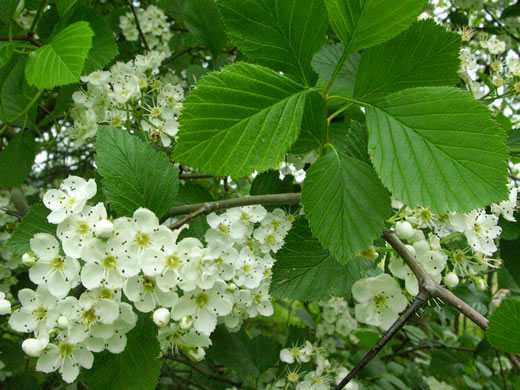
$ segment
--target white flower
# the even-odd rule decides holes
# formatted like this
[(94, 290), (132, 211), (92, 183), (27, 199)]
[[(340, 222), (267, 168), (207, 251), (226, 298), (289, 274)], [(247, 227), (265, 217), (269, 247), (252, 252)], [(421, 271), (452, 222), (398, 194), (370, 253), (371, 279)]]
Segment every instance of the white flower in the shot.
[(52, 211), (47, 218), (50, 223), (57, 224), (63, 222), (67, 216), (81, 212), (87, 201), (95, 195), (97, 190), (96, 182), (92, 179), (86, 181), (78, 176), (70, 176), (60, 185), (60, 189), (52, 189), (46, 192), (43, 198), (44, 205)]
[(5, 298), (5, 293), (1, 292), (0, 293), (0, 315), (3, 315), (11, 313), (11, 303), (6, 299)]
[(182, 296), (172, 310), (172, 318), (177, 321), (185, 317), (191, 317), (194, 329), (204, 335), (208, 336), (212, 333), (216, 326), (218, 316), (224, 316), (230, 313), (233, 307), (233, 303), (232, 296), (225, 291), (225, 284), (218, 281), (212, 289), (206, 290), (198, 288)]
[(235, 275), (233, 280), (237, 286), (242, 286), (249, 289), (258, 288), (263, 278), (263, 270), (258, 266), (260, 265), (256, 257), (246, 245), (241, 251), (235, 263)]
[(207, 216), (207, 222), (211, 228), (206, 233), (205, 238), (208, 243), (214, 240), (222, 240), (231, 244), (234, 242), (243, 243), (252, 232), (252, 226), (249, 224), (244, 224), (240, 218), (240, 214), (233, 212), (226, 212), (218, 216), (216, 213), (212, 213)]
[(409, 267), (405, 264), (403, 259), (399, 257), (395, 256), (390, 260), (389, 269), (393, 275), (405, 281), (405, 285), (407, 290), (411, 295), (415, 296), (419, 293), (419, 288), (417, 279)]
[(250, 318), (254, 318), (259, 314), (267, 317), (273, 315), (274, 311), (269, 293), (269, 281), (266, 281), (256, 289), (250, 291), (251, 301), (247, 305), (247, 312)]
[(441, 273), (445, 268), (448, 257), (444, 252), (441, 246), (439, 237), (434, 234), (430, 234), (427, 240), (418, 241), (413, 244), (414, 254), (416, 258), (426, 271), (436, 282), (440, 282), (441, 278)]
[(92, 353), (83, 345), (75, 345), (63, 340), (59, 345), (49, 344), (41, 354), (36, 365), (36, 370), (46, 373), (50, 373), (58, 370), (64, 380), (68, 383), (73, 383), (79, 374), (79, 366), (89, 369), (92, 367), (94, 358)]
[(81, 79), (82, 82), (85, 82), (95, 86), (101, 86), (106, 84), (109, 82), (111, 74), (107, 71), (98, 70), (98, 71), (93, 72), (86, 76), (82, 76)]
[(157, 306), (172, 307), (177, 302), (178, 297), (175, 291), (166, 292), (162, 291), (157, 285), (155, 278), (139, 275), (128, 279), (123, 289), (124, 292), (127, 298), (132, 301), (137, 309), (142, 312), (152, 312)]
[(499, 40), (494, 34), (490, 39), (481, 41), (480, 44), (482, 47), (488, 49), (491, 54), (495, 54), (495, 55), (503, 53), (506, 49), (506, 42)]
[(356, 319), (360, 322), (381, 327), (386, 330), (397, 320), (398, 314), (404, 310), (408, 304), (406, 297), (402, 294), (401, 290), (394, 279), (389, 274), (381, 274), (375, 277), (371, 277), (359, 280), (353, 284), (352, 291), (353, 297), (360, 303), (355, 306), (355, 311)]
[(513, 187), (510, 191), (509, 198), (503, 201), (498, 204), (491, 204), (491, 212), (498, 217), (502, 215), (504, 219), (513, 222), (517, 222), (514, 216), (514, 212), (516, 208), (517, 202), (517, 193), (518, 191), (516, 187)]
[(31, 250), (38, 256), (38, 262), (29, 269), (29, 277), (32, 282), (39, 285), (45, 285), (53, 295), (59, 298), (66, 296), (70, 289), (78, 284), (80, 265), (76, 259), (66, 256), (59, 255), (59, 243), (52, 235), (45, 233), (37, 233), (30, 241)]
[(291, 349), (285, 348), (280, 351), (280, 360), (285, 363), (292, 364), (295, 362), (300, 363), (305, 363), (310, 361), (314, 348), (312, 344), (307, 340), (303, 346), (293, 346)]
[(497, 226), (498, 218), (494, 215), (487, 215), (483, 209), (478, 209), (465, 214), (455, 214), (450, 216), (450, 220), (453, 226), (459, 231), (464, 233), (472, 250), (489, 256), (493, 254), (497, 249), (494, 240), (501, 234), (501, 227)]
[(11, 315), (9, 320), (9, 324), (14, 330), (27, 333), (32, 332), (45, 334), (54, 327), (59, 314), (55, 309), (57, 301), (55, 297), (44, 287), (39, 286), (36, 291), (28, 289), (23, 289), (18, 292), (18, 297), (22, 307), (14, 311)]

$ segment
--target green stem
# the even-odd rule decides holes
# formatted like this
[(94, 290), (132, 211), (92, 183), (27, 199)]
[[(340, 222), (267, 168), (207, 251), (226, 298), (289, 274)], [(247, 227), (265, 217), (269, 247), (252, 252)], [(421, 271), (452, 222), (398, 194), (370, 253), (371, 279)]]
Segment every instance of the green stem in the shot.
[(351, 103), (346, 104), (339, 109), (328, 117), (328, 123), (330, 126), (330, 124), (335, 117), (336, 117), (351, 107), (354, 103), (350, 102)]
[(440, 241), (440, 244), (442, 244), (450, 241), (463, 236), (464, 234), (464, 232), (460, 232), (462, 233), (456, 233), (452, 235), (447, 237)]
[(332, 86), (340, 72), (349, 55), (347, 49), (345, 49), (342, 56), (339, 61), (330, 80), (329, 81), (325, 89), (324, 93), (325, 97)]
[(37, 12), (29, 29), (28, 34), (29, 35), (33, 33), (35, 29), (42, 12), (46, 7), (48, 2), (48, 0), (47, 0), (40, 2), (40, 6), (37, 11)]
[[(7, 124), (3, 126), (5, 127), (9, 124), (14, 124), (17, 120), (21, 118), (28, 113), (28, 112), (36, 102), (40, 98), (43, 93), (43, 91), (39, 91), (24, 109), (24, 110), (17, 115), (13, 118), (8, 121), (8, 124)], [(2, 133), (4, 129), (2, 127), (2, 130), (0, 130), (0, 134)]]

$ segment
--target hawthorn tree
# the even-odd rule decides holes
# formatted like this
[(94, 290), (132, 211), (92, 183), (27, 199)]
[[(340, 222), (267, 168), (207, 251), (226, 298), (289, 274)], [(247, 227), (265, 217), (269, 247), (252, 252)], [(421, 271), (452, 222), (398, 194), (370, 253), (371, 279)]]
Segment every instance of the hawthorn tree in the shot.
[(317, 389), (512, 389), (520, 387), (520, 259), (520, 230), (517, 213), (520, 71), (520, 4), (510, 0), (150, 0), (144, 1), (0, 0), (0, 378), (5, 389)]

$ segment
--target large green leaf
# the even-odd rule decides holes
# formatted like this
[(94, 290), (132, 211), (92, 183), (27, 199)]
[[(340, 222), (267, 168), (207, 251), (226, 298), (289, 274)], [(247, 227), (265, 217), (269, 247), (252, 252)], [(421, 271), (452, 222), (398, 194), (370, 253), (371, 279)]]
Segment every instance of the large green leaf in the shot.
[(0, 187), (7, 189), (17, 186), (23, 183), (30, 173), (37, 151), (37, 146), (34, 139), (34, 135), (29, 132), (20, 131), (15, 138), (11, 140), (5, 148), (0, 153)]
[(274, 296), (284, 298), (295, 299), (304, 301), (323, 300), (331, 296), (345, 297), (349, 295), (354, 282), (367, 275), (369, 271), (375, 269), (375, 262), (370, 262), (359, 258), (355, 259), (347, 265), (339, 263), (327, 250), (323, 248), (317, 239), (312, 236), (308, 223), (305, 219), (299, 219), (294, 224), (289, 234), (286, 238), (285, 244), (281, 251), (276, 255), (276, 261), (273, 271), (270, 293)]
[(127, 343), (126, 348), (121, 354), (113, 354), (107, 351), (101, 353), (96, 355), (92, 369), (85, 371), (83, 376), (90, 390), (153, 390), (156, 388), (160, 373), (160, 363), (159, 359), (160, 347), (156, 336), (157, 328), (150, 318), (144, 316), (139, 319), (135, 328), (127, 334)]
[(211, 51), (216, 58), (221, 49), (225, 46), (227, 39), (224, 29), (224, 25), (220, 17), (214, 0), (190, 0), (185, 3), (182, 11), (184, 23), (187, 29)]
[(0, 68), (7, 64), (7, 63), (13, 55), (15, 48), (16, 47), (14, 43), (10, 42), (0, 42)]
[(55, 235), (56, 231), (56, 226), (48, 223), (47, 217), (50, 212), (40, 201), (40, 203), (33, 205), (23, 219), (7, 242), (7, 247), (17, 255), (21, 256), (25, 253), (30, 251), (30, 241), (36, 233), (47, 233)]
[(24, 72), (26, 61), (25, 57), (18, 55), (13, 55), (6, 65), (0, 69), (0, 120), (7, 123), (22, 127), (29, 127), (34, 125), (36, 114), (37, 104), (33, 104), (26, 114), (15, 120), (31, 103), (33, 99), (38, 92), (37, 89), (28, 85), (25, 79)]
[(77, 1), (78, 0), (56, 0), (56, 5), (60, 18), (64, 18), (67, 13), (73, 8)]
[(305, 154), (313, 150), (320, 148), (324, 145), (326, 136), (328, 123), (327, 120), (327, 104), (321, 92), (317, 91), (308, 95), (306, 100), (304, 113), (302, 121), (302, 128), (297, 141), (291, 148), (290, 153), (297, 154)]
[(350, 54), (386, 41), (392, 38), (409, 27), (417, 18), (426, 4), (427, 0), (325, 0), (331, 25), (339, 38), (345, 46), (346, 52)]
[(17, 7), (19, 3), (19, 0), (0, 0), (0, 19), (4, 24), (8, 25), (12, 23), (12, 19), (16, 11)]
[(212, 335), (211, 339), (213, 344), (208, 350), (208, 356), (215, 361), (237, 372), (238, 375), (244, 379), (258, 376), (271, 367), (278, 361), (281, 347), (277, 341), (272, 338), (264, 336), (258, 336), (252, 339), (243, 331), (236, 333), (231, 333), (223, 326), (219, 326)]
[(358, 160), (334, 151), (318, 159), (307, 172), (307, 176), (303, 185), (302, 201), (306, 215), (313, 233), (328, 250), (340, 261), (345, 263), (351, 260), (362, 251), (367, 249), (381, 234), (386, 220), (391, 215), (390, 197), (377, 177), (371, 166)]
[(459, 53), (461, 42), (459, 34), (447, 31), (443, 26), (437, 25), (432, 19), (414, 23), (412, 27), (395, 38), (381, 45), (366, 50), (363, 54), (359, 68), (354, 91), (354, 96), (373, 101), (384, 95), (411, 87), (453, 85), (458, 81), (459, 59)]
[(324, 44), (327, 25), (327, 16), (322, 0), (217, 0), (221, 14), (224, 20), (229, 37), (245, 55), (259, 63), (298, 77), (307, 85), (311, 85), (316, 78), (310, 64), (313, 54)]
[(370, 157), (368, 153), (368, 132), (366, 126), (354, 120), (351, 122), (351, 126), (349, 130), (346, 138), (347, 144), (347, 154), (354, 158), (355, 158), (368, 164), (371, 164)]
[(175, 201), (178, 190), (179, 182), (178, 178), (179, 172), (164, 153), (156, 151), (137, 137), (119, 128), (103, 127), (98, 131), (96, 146), (97, 153), (96, 160), (98, 171), (103, 177), (103, 187), (106, 198), (120, 215), (131, 215), (138, 207), (145, 207), (156, 213), (159, 218), (166, 214)]
[(42, 46), (31, 54), (27, 63), (25, 71), (27, 81), (30, 85), (34, 85), (40, 89), (51, 89), (57, 86), (69, 84), (79, 81), (88, 53), (92, 45), (92, 38), (94, 33), (87, 22), (82, 21), (70, 25), (53, 37), (49, 44)]
[[(343, 44), (339, 43), (334, 45), (326, 45), (321, 48), (319, 52), (315, 54), (312, 60), (312, 68), (318, 73), (319, 77), (317, 85), (325, 86), (332, 77), (337, 66), (344, 52)], [(361, 57), (359, 53), (354, 53), (345, 61), (328, 93), (329, 95), (352, 96), (353, 94), (356, 78)]]
[(100, 11), (91, 8), (81, 7), (75, 10), (71, 18), (71, 22), (82, 21), (87, 21), (94, 32), (94, 36), (92, 40), (92, 47), (88, 53), (82, 73), (87, 74), (97, 70), (102, 69), (112, 61), (119, 53), (113, 32), (103, 15)]
[(489, 326), (486, 332), (487, 339), (492, 346), (502, 351), (515, 354), (520, 353), (520, 300), (513, 298), (507, 298), (502, 301), (499, 307), (494, 310), (489, 319)]
[[(500, 245), (500, 254), (503, 261), (505, 269), (507, 269), (514, 280), (516, 284), (520, 285), (520, 240), (517, 239), (510, 241), (502, 239)], [(515, 225), (519, 224), (517, 222)]]
[(178, 161), (203, 171), (219, 176), (231, 175), (236, 177), (248, 175), (254, 171), (264, 171), (277, 166), (296, 139), (300, 130), (307, 92), (311, 91), (287, 78), (261, 66), (242, 63), (226, 66), (222, 71), (210, 73), (201, 79), (197, 87), (185, 101), (183, 112), (180, 118), (181, 127), (174, 157)]
[(374, 165), (382, 181), (397, 199), (412, 207), (419, 205), (430, 208), (437, 213), (442, 214), (449, 210), (466, 211), (484, 206), (507, 198), (507, 157), (504, 132), (492, 119), (488, 108), (458, 88), (444, 87), (423, 87), (401, 91), (382, 98), (374, 105), (367, 109), (367, 121), (369, 133), (369, 150), (373, 158)]

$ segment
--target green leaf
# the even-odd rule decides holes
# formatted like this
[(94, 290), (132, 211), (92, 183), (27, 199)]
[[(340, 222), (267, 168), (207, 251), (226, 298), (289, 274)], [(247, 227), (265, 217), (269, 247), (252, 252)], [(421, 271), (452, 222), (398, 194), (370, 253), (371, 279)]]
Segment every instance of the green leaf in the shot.
[(310, 64), (314, 53), (324, 44), (327, 27), (327, 20), (326, 11), (323, 5), (323, 0), (217, 0), (218, 5), (229, 37), (243, 53), (258, 63), (297, 77), (307, 85), (312, 85), (316, 78)]
[(10, 25), (19, 3), (19, 0), (0, 0), (0, 21), (7, 25)]
[(148, 316), (144, 316), (139, 319), (135, 328), (127, 334), (127, 344), (125, 350), (119, 354), (113, 354), (107, 351), (101, 353), (96, 355), (92, 369), (84, 371), (84, 378), (90, 390), (154, 390), (157, 385), (160, 373), (160, 368), (161, 364), (158, 358), (160, 351), (160, 347), (157, 338), (157, 328)]
[(330, 250), (337, 260), (345, 263), (350, 261), (362, 251), (367, 249), (382, 233), (385, 221), (391, 214), (390, 197), (378, 179), (371, 166), (353, 158), (340, 154), (334, 151), (318, 159), (309, 169), (302, 189), (302, 203), (313, 234), (319, 239), (323, 246)]
[(40, 89), (51, 89), (57, 86), (78, 82), (80, 77), (89, 51), (92, 46), (92, 38), (94, 33), (87, 22), (81, 21), (68, 26), (53, 37), (49, 44), (43, 46), (32, 53), (27, 63), (25, 71), (27, 80), (30, 85), (34, 85)]
[(358, 51), (387, 41), (408, 28), (417, 18), (423, 10), (427, 0), (402, 0), (398, 2), (394, 0), (325, 0), (330, 22), (338, 37), (346, 47), (347, 55)]
[(279, 352), (281, 348), (278, 342), (272, 338), (265, 336), (260, 336), (250, 339), (243, 330), (237, 333), (231, 333), (223, 326), (218, 326), (212, 335), (212, 345), (207, 352), (209, 357), (215, 361), (235, 371), (241, 377), (245, 379), (258, 376), (271, 367), (279, 360)]
[(281, 194), (282, 193), (297, 192), (298, 185), (293, 184), (294, 178), (292, 175), (285, 176), (284, 180), (280, 180), (280, 173), (277, 169), (273, 171), (267, 171), (262, 173), (255, 177), (251, 185), (250, 195)]
[(375, 269), (375, 262), (370, 262), (357, 257), (347, 265), (339, 263), (327, 250), (323, 248), (318, 240), (313, 237), (306, 219), (298, 219), (294, 224), (285, 241), (285, 245), (276, 256), (276, 262), (274, 266), (270, 292), (275, 297), (294, 299), (305, 301), (324, 300), (331, 296), (345, 297), (349, 295), (354, 282), (367, 275), (369, 271)]
[(164, 153), (157, 151), (137, 137), (121, 129), (103, 126), (97, 133), (96, 151), (97, 149), (96, 162), (99, 174), (103, 177), (103, 187), (106, 198), (118, 214), (130, 216), (138, 207), (145, 207), (156, 213), (159, 218), (166, 214), (175, 201), (178, 190), (179, 182), (178, 178), (179, 172)]
[(411, 207), (422, 205), (441, 215), (449, 210), (466, 211), (488, 205), (508, 198), (506, 154), (504, 131), (492, 120), (488, 108), (459, 89), (447, 87), (422, 87), (402, 91), (386, 96), (367, 109), (367, 120), (369, 135), (369, 151), (373, 158), (373, 163), (382, 181), (395, 197)]
[(48, 233), (55, 236), (56, 230), (56, 226), (48, 223), (47, 217), (50, 212), (41, 202), (32, 206), (21, 222), (17, 227), (15, 231), (6, 244), (8, 248), (16, 254), (20, 256), (31, 250), (29, 242), (37, 232)]
[[(40, 390), (41, 386), (35, 376), (30, 375), (26, 372), (19, 374), (10, 377), (5, 380), (5, 385), (4, 390)], [(21, 344), (17, 347), (21, 350)]]
[(354, 96), (367, 101), (374, 101), (382, 96), (408, 88), (423, 86), (448, 86), (455, 85), (459, 79), (458, 72), (460, 63), (459, 54), (461, 42), (459, 34), (447, 31), (443, 26), (437, 25), (432, 19), (415, 23), (409, 29), (390, 41), (383, 44), (364, 51), (359, 68), (354, 91)]
[(18, 369), (24, 364), (25, 360), (25, 355), (21, 347), (21, 341), (17, 340), (9, 339), (4, 337), (0, 337), (0, 359), (6, 366), (2, 368), (6, 371), (13, 371)]
[(10, 42), (0, 42), (0, 68), (7, 64), (8, 60), (9, 61), (13, 54), (15, 49), (15, 44)]
[(291, 148), (290, 153), (295, 154), (306, 154), (311, 151), (324, 146), (328, 124), (327, 119), (327, 104), (321, 92), (317, 91), (309, 94), (306, 100), (302, 123), (302, 129), (297, 141)]
[(489, 342), (495, 348), (505, 352), (516, 354), (520, 353), (520, 300), (512, 298), (505, 298), (502, 302), (499, 307), (494, 310), (489, 319), (489, 326), (486, 332), (486, 335)]
[(370, 165), (371, 164), (370, 157), (368, 153), (368, 131), (365, 125), (353, 120), (351, 123), (351, 127), (348, 132), (347, 139), (347, 154), (352, 157), (357, 159)]
[(500, 245), (500, 254), (502, 259), (504, 263), (504, 267), (508, 270), (510, 274), (518, 285), (520, 285), (520, 260), (518, 256), (520, 252), (520, 240), (509, 241), (502, 239)]
[(85, 7), (82, 7), (75, 10), (71, 18), (72, 22), (83, 21), (88, 22), (90, 27), (94, 32), (94, 36), (92, 40), (92, 47), (88, 53), (82, 73), (87, 74), (97, 70), (102, 69), (107, 65), (118, 55), (119, 51), (114, 37), (114, 33), (100, 11)]
[(29, 86), (25, 80), (24, 71), (26, 60), (24, 57), (15, 54), (4, 67), (0, 69), (0, 120), (23, 128), (33, 126), (35, 121), (36, 116), (37, 104), (33, 105), (26, 114), (15, 120), (26, 108), (31, 102), (38, 92), (36, 88)]
[(201, 79), (197, 87), (184, 102), (184, 107), (180, 120), (179, 138), (173, 158), (182, 163), (217, 176), (245, 176), (256, 170), (260, 172), (277, 167), (299, 135), (307, 92), (311, 91), (287, 78), (261, 66), (243, 63), (237, 63), (225, 67), (222, 71), (209, 73)]
[(513, 17), (517, 17), (520, 16), (520, 4), (515, 4), (505, 8), (502, 13), (501, 18), (502, 19)]
[[(317, 85), (322, 86), (326, 86), (329, 81), (332, 77), (337, 66), (344, 52), (343, 44), (339, 43), (334, 45), (324, 45), (319, 52), (315, 54), (312, 60), (312, 68), (318, 73), (319, 77)], [(329, 95), (352, 96), (354, 89), (356, 77), (361, 57), (359, 53), (354, 53), (345, 61), (328, 93)]]
[(37, 151), (37, 145), (34, 139), (34, 135), (29, 132), (20, 131), (8, 144), (0, 153), (0, 187), (7, 189), (18, 186), (23, 183), (30, 173)]
[(73, 8), (77, 1), (78, 0), (56, 0), (56, 5), (60, 18), (62, 18)]
[(226, 44), (227, 38), (224, 29), (224, 25), (220, 17), (214, 0), (190, 0), (185, 3), (182, 11), (184, 24), (189, 31), (208, 48), (215, 58)]

